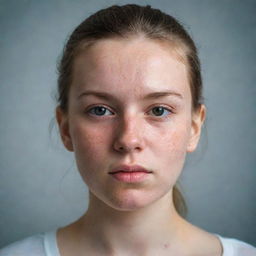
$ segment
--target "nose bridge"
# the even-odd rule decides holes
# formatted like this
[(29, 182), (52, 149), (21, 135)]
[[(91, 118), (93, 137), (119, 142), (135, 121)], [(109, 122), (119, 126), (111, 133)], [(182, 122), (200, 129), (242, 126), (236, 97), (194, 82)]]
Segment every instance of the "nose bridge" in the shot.
[(115, 140), (115, 149), (121, 151), (125, 151), (140, 150), (144, 147), (143, 140), (143, 127), (142, 120), (135, 114), (125, 114), (127, 115), (123, 115), (122, 119), (119, 120)]

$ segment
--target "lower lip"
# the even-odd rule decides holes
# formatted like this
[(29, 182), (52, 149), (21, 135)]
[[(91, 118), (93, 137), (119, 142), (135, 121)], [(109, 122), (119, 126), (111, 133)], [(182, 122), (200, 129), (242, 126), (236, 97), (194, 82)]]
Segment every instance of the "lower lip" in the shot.
[(146, 179), (150, 173), (144, 172), (119, 172), (111, 174), (114, 178), (120, 181), (125, 182), (132, 183), (136, 182), (140, 182)]

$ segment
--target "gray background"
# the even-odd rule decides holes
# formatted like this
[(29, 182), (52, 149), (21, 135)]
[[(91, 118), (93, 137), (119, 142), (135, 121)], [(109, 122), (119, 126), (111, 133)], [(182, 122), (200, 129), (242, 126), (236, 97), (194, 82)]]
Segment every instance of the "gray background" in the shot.
[[(1, 54), (0, 65), (0, 178), (0, 246), (33, 234), (68, 224), (83, 214), (87, 206), (87, 190), (76, 169), (72, 153), (67, 152), (63, 147), (57, 133), (56, 126), (49, 133), (49, 125), (54, 116), (56, 76), (56, 63), (68, 34), (88, 15), (101, 8), (114, 4), (129, 3), (128, 1), (112, 1), (54, 0), (48, 1), (0, 0), (0, 23), (1, 29), (0, 40)], [(202, 64), (205, 100), (208, 110), (206, 126), (200, 146), (197, 152), (189, 156), (181, 181), (189, 209), (188, 219), (194, 224), (214, 233), (237, 238), (256, 245), (256, 198), (255, 194), (256, 176), (255, 172), (256, 160), (256, 110), (256, 67), (255, 63), (256, 29), (256, 1), (243, 0), (201, 1), (197, 0), (187, 1), (153, 0), (151, 1), (132, 1), (131, 3), (149, 4), (177, 17), (191, 33), (198, 46)]]

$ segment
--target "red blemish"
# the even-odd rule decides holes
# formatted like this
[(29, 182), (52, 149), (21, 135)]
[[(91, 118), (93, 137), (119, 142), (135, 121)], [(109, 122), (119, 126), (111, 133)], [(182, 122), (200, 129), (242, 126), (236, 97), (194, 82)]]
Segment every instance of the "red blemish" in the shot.
[(164, 244), (164, 248), (167, 249), (171, 246), (167, 243), (168, 244)]

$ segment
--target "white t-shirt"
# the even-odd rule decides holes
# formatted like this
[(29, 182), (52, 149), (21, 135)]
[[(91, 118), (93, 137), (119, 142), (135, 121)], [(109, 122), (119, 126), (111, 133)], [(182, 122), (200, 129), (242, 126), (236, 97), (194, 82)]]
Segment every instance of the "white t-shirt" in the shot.
[[(56, 230), (48, 232), (42, 233), (32, 236), (26, 238), (13, 243), (1, 249), (0, 250), (0, 256), (60, 256), (59, 250), (57, 245), (56, 236)], [(239, 240), (231, 238), (227, 238), (219, 236), (218, 234), (214, 234), (219, 238), (222, 244), (224, 252), (222, 256), (256, 256), (256, 248), (251, 245)]]

